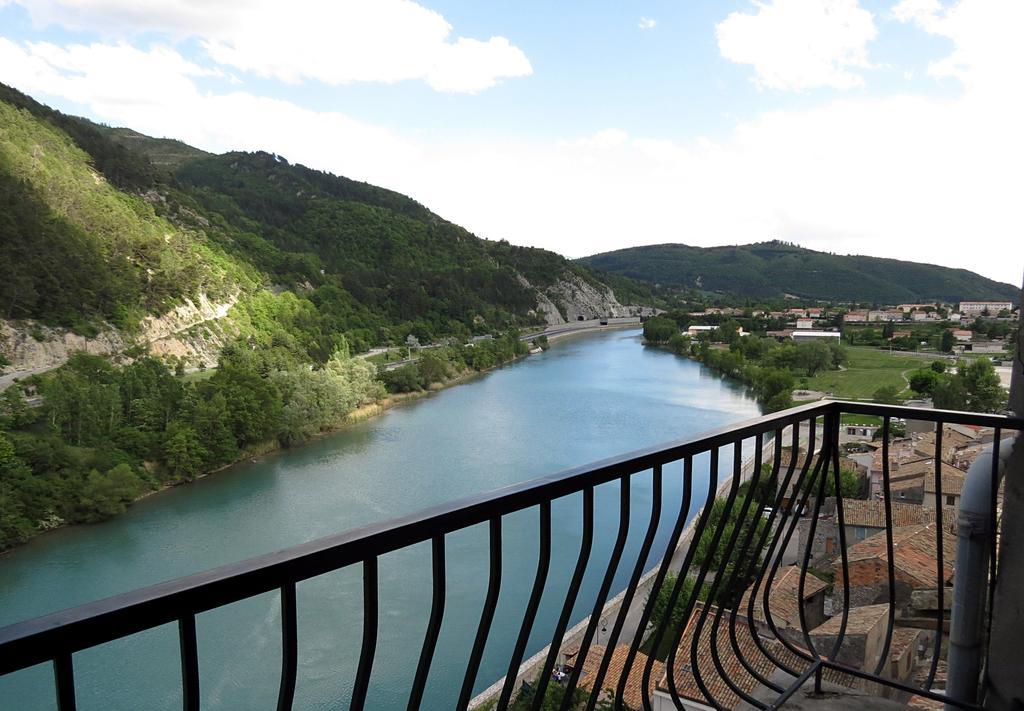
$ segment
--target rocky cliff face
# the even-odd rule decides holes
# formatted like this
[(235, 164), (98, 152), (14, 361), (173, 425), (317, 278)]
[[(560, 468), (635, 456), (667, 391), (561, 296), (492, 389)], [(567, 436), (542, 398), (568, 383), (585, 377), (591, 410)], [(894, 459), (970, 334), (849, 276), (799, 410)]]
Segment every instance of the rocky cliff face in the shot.
[[(645, 315), (651, 310), (647, 307), (624, 305), (619, 302), (610, 288), (604, 285), (596, 286), (573, 274), (568, 274), (547, 289), (538, 289), (538, 312), (542, 314), (550, 326), (560, 325), (565, 323), (598, 318), (636, 316)], [(524, 278), (523, 283), (528, 284)]]
[(185, 299), (183, 304), (163, 315), (146, 317), (140, 325), (140, 334), (130, 338), (113, 328), (93, 337), (85, 337), (63, 329), (52, 328), (30, 321), (11, 322), (0, 320), (0, 351), (11, 363), (6, 373), (7, 377), (42, 371), (59, 366), (74, 352), (81, 351), (96, 355), (115, 355), (134, 345), (146, 344), (154, 355), (183, 357), (192, 365), (216, 366), (218, 352), (233, 332), (230, 321), (226, 318), (237, 297), (214, 303), (201, 294), (197, 300)]

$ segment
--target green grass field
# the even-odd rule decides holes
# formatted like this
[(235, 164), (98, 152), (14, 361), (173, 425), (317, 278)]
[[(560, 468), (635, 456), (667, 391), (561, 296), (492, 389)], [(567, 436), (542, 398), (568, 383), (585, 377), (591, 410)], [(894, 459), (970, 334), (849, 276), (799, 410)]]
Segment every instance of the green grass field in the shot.
[(905, 375), (931, 362), (930, 359), (909, 356), (893, 355), (885, 351), (867, 347), (848, 347), (849, 362), (844, 370), (823, 372), (807, 380), (807, 388), (833, 394), (835, 397), (858, 399), (870, 399), (877, 390), (884, 386), (892, 386), (903, 392), (907, 387)]
[(881, 416), (846, 413), (841, 414), (841, 424), (864, 425), (874, 425), (881, 426), (883, 423), (883, 419)]

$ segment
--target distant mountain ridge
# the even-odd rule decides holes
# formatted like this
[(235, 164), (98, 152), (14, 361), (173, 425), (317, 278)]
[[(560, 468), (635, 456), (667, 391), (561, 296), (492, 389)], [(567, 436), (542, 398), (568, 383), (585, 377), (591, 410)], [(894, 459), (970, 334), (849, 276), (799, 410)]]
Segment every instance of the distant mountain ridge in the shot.
[(808, 299), (839, 301), (891, 303), (974, 300), (1008, 300), (1019, 304), (1020, 287), (992, 280), (967, 270), (893, 259), (856, 255), (840, 255), (816, 251), (779, 241), (743, 245), (712, 247), (698, 247), (681, 244), (665, 244), (628, 248), (580, 258), (578, 263), (597, 270), (671, 288), (701, 290), (754, 298), (774, 298), (789, 294)]

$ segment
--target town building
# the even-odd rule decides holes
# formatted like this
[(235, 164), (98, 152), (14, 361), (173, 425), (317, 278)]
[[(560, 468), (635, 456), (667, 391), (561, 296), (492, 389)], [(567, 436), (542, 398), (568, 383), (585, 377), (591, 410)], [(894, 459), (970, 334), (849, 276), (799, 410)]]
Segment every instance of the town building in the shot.
[(750, 614), (749, 602), (756, 585), (756, 593), (751, 619), (755, 622), (760, 633), (767, 636), (774, 636), (776, 631), (794, 643), (803, 644), (801, 618), (801, 609), (807, 630), (816, 627), (826, 619), (824, 608), (825, 595), (828, 587), (824, 581), (809, 572), (805, 574), (803, 597), (800, 593), (800, 583), (801, 569), (793, 564), (779, 569), (771, 581), (768, 597), (768, 606), (771, 616), (771, 625), (767, 620), (764, 611), (764, 584), (755, 584), (745, 591), (737, 608), (739, 613)]
[(937, 498), (941, 497), (943, 505), (958, 510), (961, 494), (966, 478), (966, 473), (944, 462), (941, 468), (941, 492), (937, 492), (937, 482), (934, 474), (924, 477), (924, 487), (923, 506), (927, 509), (934, 510)]
[[(908, 603), (913, 590), (936, 589), (939, 576), (936, 524), (932, 522), (893, 529), (892, 534), (895, 599), (898, 607)], [(887, 602), (889, 598), (888, 557), (887, 533), (883, 531), (850, 546), (847, 551), (847, 564), (849, 587), (849, 599), (851, 610), (856, 607)], [(955, 559), (956, 537), (945, 528), (942, 533), (942, 561), (941, 578), (944, 585), (951, 584)], [(834, 585), (841, 588), (844, 583), (844, 572), (841, 559), (837, 559), (831, 564), (835, 575)], [(835, 604), (843, 604), (840, 599)]]
[(796, 321), (796, 329), (812, 329), (814, 326), (815, 320), (812, 318), (798, 318)]
[[(843, 534), (848, 547), (886, 530), (887, 520), (884, 500), (864, 500), (843, 498)], [(841, 551), (836, 503), (834, 497), (829, 497), (823, 503), (814, 527), (815, 533), (811, 546), (811, 563), (818, 566), (830, 564)], [(934, 508), (929, 509), (918, 503), (914, 504), (898, 501), (894, 493), (890, 502), (891, 525), (897, 528), (935, 522)], [(811, 520), (803, 519), (798, 522), (799, 550), (803, 552), (808, 544)], [(956, 520), (955, 510), (951, 507), (943, 507), (943, 528), (953, 533)], [(923, 480), (920, 485), (923, 491)]]
[(875, 604), (850, 608), (843, 628), (843, 615), (834, 615), (809, 633), (819, 652), (826, 653), (832, 649), (840, 635), (844, 635), (836, 661), (858, 669), (865, 670), (876, 666), (883, 653), (889, 612), (889, 604)]
[(959, 303), (959, 312), (965, 316), (973, 316), (971, 317), (986, 315), (995, 316), (1002, 310), (1012, 311), (1014, 305), (1009, 301), (965, 301)]
[(872, 310), (867, 313), (867, 321), (872, 322), (897, 321), (902, 320), (903, 316), (902, 312), (898, 311), (882, 310)]

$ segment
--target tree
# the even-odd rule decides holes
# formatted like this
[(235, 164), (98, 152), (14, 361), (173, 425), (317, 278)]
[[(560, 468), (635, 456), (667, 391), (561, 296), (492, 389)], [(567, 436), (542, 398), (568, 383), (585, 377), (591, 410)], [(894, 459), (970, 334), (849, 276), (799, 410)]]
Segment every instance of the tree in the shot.
[(202, 444), (198, 435), (194, 429), (188, 426), (172, 423), (168, 430), (168, 434), (164, 442), (164, 459), (168, 469), (172, 476), (181, 480), (191, 480), (201, 472), (204, 460), (209, 456)]
[(945, 362), (941, 360), (935, 360), (930, 363), (929, 369), (936, 373), (945, 373), (947, 369), (947, 366)]
[(265, 440), (275, 435), (282, 406), (281, 395), (277, 387), (272, 382), (255, 372), (243, 367), (230, 365), (219, 368), (215, 375), (206, 381), (203, 393), (211, 398), (214, 392), (222, 392), (228, 407), (230, 425), (240, 446)]
[(933, 405), (937, 408), (951, 410), (964, 410), (967, 406), (967, 394), (963, 379), (954, 376), (938, 378), (933, 387), (932, 394)]
[(674, 573), (670, 572), (666, 574), (662, 585), (659, 589), (651, 609), (650, 622), (652, 629), (659, 629), (667, 621), (666, 635), (671, 635), (673, 630), (680, 629), (685, 622), (683, 616), (694, 591), (694, 583), (691, 578), (685, 577), (682, 582), (682, 588), (673, 607), (669, 609), (672, 591), (676, 586), (678, 578)]
[(967, 409), (975, 412), (994, 413), (1003, 409), (1006, 403), (1007, 397), (992, 363), (988, 358), (977, 358), (966, 364), (961, 360), (956, 377), (962, 377), (967, 396)]
[(821, 370), (827, 369), (832, 365), (833, 355), (828, 345), (818, 340), (796, 344), (795, 365), (805, 371), (808, 377), (812, 377)]
[(651, 343), (662, 343), (666, 342), (675, 334), (680, 331), (677, 325), (673, 320), (663, 317), (655, 316), (645, 320), (643, 331), (644, 340)]
[[(422, 381), (417, 364), (413, 363), (381, 373), (381, 380), (389, 392), (404, 393), (422, 390)], [(473, 359), (475, 364), (477, 359)]]
[(82, 517), (84, 521), (97, 521), (125, 511), (128, 504), (144, 490), (144, 484), (129, 464), (121, 463), (109, 470), (104, 474), (94, 468), (90, 472), (81, 493), (80, 505), (83, 510)]
[(762, 368), (754, 378), (754, 389), (766, 412), (775, 412), (792, 406), (792, 392), (796, 382), (790, 372), (776, 368)]
[(21, 385), (15, 382), (0, 394), (0, 426), (15, 429), (26, 426), (35, 420), (35, 413), (26, 403)]
[(930, 368), (918, 370), (912, 373), (908, 379), (910, 388), (916, 393), (920, 395), (930, 395), (932, 392), (936, 383), (939, 379), (940, 375)]
[(951, 376), (945, 375), (939, 377), (934, 386), (932, 396), (935, 406), (942, 409), (965, 410), (977, 412), (993, 413), (1001, 411), (1005, 406), (1007, 397), (991, 361), (986, 358), (979, 358), (971, 361), (962, 360), (958, 362), (956, 373)]
[(428, 387), (434, 383), (443, 383), (449, 376), (448, 368), (445, 362), (437, 356), (431, 353), (423, 353), (417, 363), (422, 380), (423, 386)]
[(204, 466), (214, 466), (229, 462), (237, 456), (238, 448), (233, 431), (230, 426), (230, 415), (227, 402), (223, 393), (217, 392), (208, 398), (201, 398), (196, 403), (191, 419), (194, 424), (194, 430), (198, 437), (201, 450), (205, 451)]
[(948, 329), (943, 331), (940, 341), (939, 350), (946, 353), (952, 352), (955, 341), (955, 338), (951, 330)]

